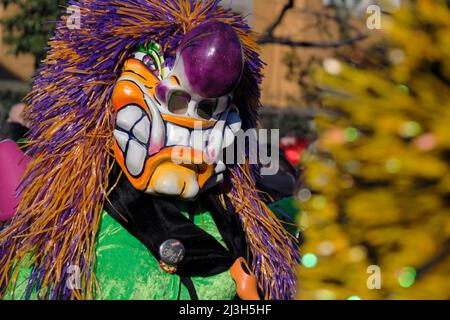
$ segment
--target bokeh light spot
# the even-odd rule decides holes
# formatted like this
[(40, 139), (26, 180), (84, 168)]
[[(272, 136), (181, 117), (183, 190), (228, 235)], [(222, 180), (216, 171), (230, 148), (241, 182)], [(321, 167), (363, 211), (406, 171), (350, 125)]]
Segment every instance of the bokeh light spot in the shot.
[(298, 194), (298, 199), (302, 202), (306, 202), (310, 200), (312, 195), (311, 191), (307, 188), (304, 188), (300, 190)]
[(398, 281), (401, 287), (405, 288), (409, 288), (410, 287), (414, 284), (416, 276), (416, 271), (414, 268), (410, 267), (406, 267), (404, 268), (403, 268), (398, 279)]
[(398, 87), (402, 93), (409, 94), (410, 90), (409, 87), (403, 84), (399, 85), (398, 86)]
[(324, 256), (328, 256), (332, 255), (335, 251), (335, 246), (333, 242), (331, 241), (322, 241), (318, 246), (317, 248), (320, 255)]
[(318, 300), (336, 300), (337, 298), (336, 294), (331, 290), (325, 289), (321, 289), (316, 292), (316, 296)]
[(429, 134), (423, 134), (420, 136), (416, 138), (414, 143), (418, 149), (422, 150), (423, 151), (427, 151), (431, 150), (436, 147), (437, 143), (437, 141), (435, 135), (431, 133), (427, 133)]
[(398, 159), (393, 158), (388, 160), (387, 159), (385, 166), (387, 172), (392, 173), (392, 174), (397, 173), (401, 170), (402, 166), (402, 162)]
[(318, 261), (317, 256), (311, 253), (306, 253), (308, 254), (303, 255), (302, 260), (301, 260), (304, 267), (308, 268), (312, 268), (316, 266)]
[(420, 124), (414, 121), (409, 121), (405, 123), (401, 126), (400, 133), (403, 137), (409, 138), (414, 137), (418, 135), (422, 132), (422, 128)]
[(351, 127), (344, 129), (344, 136), (345, 140), (349, 142), (353, 142), (357, 140), (359, 137), (359, 133), (358, 129)]
[(323, 65), (324, 68), (326, 72), (332, 75), (336, 75), (340, 74), (342, 70), (342, 66), (340, 62), (338, 60), (331, 58), (324, 60)]
[(359, 161), (355, 160), (351, 160), (345, 164), (345, 166), (349, 173), (354, 174), (360, 173), (359, 172), (361, 168), (361, 163)]
[(321, 210), (325, 208), (327, 200), (326, 199), (324, 196), (317, 196), (313, 198), (312, 204), (313, 208), (317, 210)]
[(395, 64), (399, 64), (403, 62), (405, 58), (405, 54), (403, 50), (399, 49), (394, 49), (389, 52), (389, 57), (392, 63)]
[(367, 257), (367, 250), (362, 246), (353, 246), (349, 251), (349, 257), (350, 261), (355, 262), (359, 262), (363, 260)]

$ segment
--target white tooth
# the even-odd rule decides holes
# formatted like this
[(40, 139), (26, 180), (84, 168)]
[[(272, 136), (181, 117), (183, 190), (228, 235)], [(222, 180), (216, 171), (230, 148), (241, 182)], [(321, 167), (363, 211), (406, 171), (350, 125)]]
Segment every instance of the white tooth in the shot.
[(207, 154), (209, 146), (209, 145), (211, 142), (211, 136), (213, 132), (214, 128), (210, 128), (205, 131), (204, 139), (205, 141), (203, 145), (203, 149)]
[(215, 172), (216, 174), (221, 173), (222, 173), (226, 170), (226, 166), (222, 161), (218, 161), (215, 167)]
[(218, 183), (224, 180), (224, 175), (223, 174), (219, 174), (216, 179), (217, 183)]
[(149, 153), (153, 154), (160, 151), (164, 147), (165, 141), (165, 137), (166, 133), (164, 124), (159, 111), (155, 103), (148, 95), (144, 95), (144, 98), (149, 108), (151, 113), (152, 119), (151, 127), (152, 127), (151, 133)]
[(189, 144), (190, 137), (190, 133), (188, 129), (175, 125), (171, 123), (167, 123), (167, 141), (166, 145), (169, 146), (188, 146)]
[(212, 130), (209, 136), (207, 153), (209, 160), (213, 162), (217, 160), (222, 149), (222, 145), (224, 136), (224, 132), (228, 113), (227, 111), (222, 114), (222, 116), (216, 124)]
[(227, 124), (230, 128), (235, 135), (242, 127), (242, 122), (238, 113), (234, 112), (230, 113), (227, 119)]
[(210, 134), (212, 131), (212, 129), (208, 129), (206, 130), (196, 130), (192, 131), (189, 142), (189, 146), (193, 148), (198, 150), (205, 151), (205, 147), (208, 141)]
[(225, 149), (232, 145), (235, 139), (235, 134), (229, 126), (227, 125), (225, 129), (223, 140), (222, 148)]
[(140, 175), (144, 167), (144, 163), (146, 158), (147, 150), (140, 144), (137, 141), (131, 140), (127, 151), (126, 164), (128, 171), (134, 176)]
[(123, 153), (124, 151), (125, 153), (127, 142), (128, 144), (129, 137), (127, 133), (118, 130), (114, 130), (114, 135), (119, 146)]
[(143, 116), (145, 117), (134, 127), (133, 132), (134, 136), (142, 142), (142, 143), (147, 144), (149, 140), (150, 130), (150, 122), (147, 116)]
[(127, 131), (130, 131), (131, 129), (140, 118), (141, 120), (142, 114), (142, 110), (138, 107), (134, 105), (130, 105), (118, 111), (116, 122), (117, 126)]

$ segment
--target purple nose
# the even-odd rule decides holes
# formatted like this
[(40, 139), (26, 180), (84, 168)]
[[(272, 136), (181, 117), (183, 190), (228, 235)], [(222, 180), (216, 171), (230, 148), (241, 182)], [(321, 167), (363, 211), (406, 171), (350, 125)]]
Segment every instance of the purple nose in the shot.
[(231, 26), (223, 22), (212, 21), (200, 25), (194, 28), (185, 36), (180, 44), (178, 53), (181, 57), (184, 64), (184, 68), (187, 81), (194, 92), (203, 97), (208, 98), (214, 98), (223, 96), (231, 93), (238, 84), (242, 76), (244, 64), (242, 44), (237, 34)]

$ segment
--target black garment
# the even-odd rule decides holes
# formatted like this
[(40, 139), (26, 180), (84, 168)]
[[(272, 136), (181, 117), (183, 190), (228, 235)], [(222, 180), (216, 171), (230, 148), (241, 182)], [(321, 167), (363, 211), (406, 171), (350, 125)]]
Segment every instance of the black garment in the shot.
[(27, 132), (28, 132), (28, 128), (25, 127), (20, 124), (16, 123), (12, 123), (6, 122), (2, 124), (0, 124), (0, 140), (5, 139), (10, 139), (16, 141), (17, 141), (25, 137)]
[[(231, 204), (227, 201), (227, 211), (222, 207), (215, 190), (208, 191), (198, 199), (204, 208), (211, 212), (213, 218), (229, 250), (225, 249), (216, 239), (204, 231), (183, 215), (177, 207), (174, 199), (151, 196), (135, 189), (124, 175), (117, 186), (109, 196), (110, 203), (105, 204), (107, 212), (148, 248), (155, 258), (159, 260), (159, 246), (168, 239), (177, 239), (184, 245), (186, 252), (184, 260), (178, 265), (176, 274), (182, 277), (204, 276), (202, 277), (212, 276), (224, 272), (230, 268), (237, 258), (246, 256), (247, 248), (243, 231), (238, 217)], [(111, 177), (112, 182), (120, 169), (116, 167)]]
[[(239, 257), (252, 257), (248, 251), (242, 226), (238, 216), (229, 200), (225, 197), (227, 209), (224, 209), (219, 199), (220, 192), (219, 187), (214, 188), (205, 192), (195, 201), (190, 203), (190, 215), (194, 214), (199, 205), (210, 212), (225, 243), (229, 250), (225, 249), (216, 239), (197, 226), (188, 218), (184, 216), (176, 205), (177, 199), (152, 196), (135, 189), (123, 174), (118, 184), (109, 197), (110, 203), (106, 203), (106, 211), (148, 248), (155, 258), (159, 260), (159, 248), (161, 244), (170, 239), (179, 240), (184, 246), (186, 251), (184, 260), (178, 265), (176, 274), (182, 277), (211, 276), (227, 271)], [(258, 189), (268, 194), (276, 201), (292, 195), (295, 186), (296, 172), (283, 156), (281, 157), (280, 170), (275, 176), (262, 177), (258, 175), (255, 178)], [(121, 169), (116, 165), (109, 180), (115, 182)]]
[[(269, 195), (276, 202), (285, 198), (290, 197), (294, 194), (300, 174), (300, 170), (292, 166), (285, 157), (284, 153), (280, 149), (279, 160), (279, 171), (274, 175), (268, 175), (264, 176), (260, 174), (255, 174), (255, 180), (256, 186), (258, 190), (263, 191)], [(270, 200), (266, 197), (266, 201)]]

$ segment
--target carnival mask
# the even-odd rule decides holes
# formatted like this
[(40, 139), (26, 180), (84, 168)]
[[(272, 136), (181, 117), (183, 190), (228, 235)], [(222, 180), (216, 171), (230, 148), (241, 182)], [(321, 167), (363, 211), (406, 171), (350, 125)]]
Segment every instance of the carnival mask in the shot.
[(233, 144), (236, 134), (241, 129), (241, 122), (238, 111), (232, 103), (234, 90), (240, 81), (243, 71), (243, 50), (238, 36), (231, 26), (220, 22), (208, 22), (194, 28), (184, 36), (177, 49), (175, 62), (171, 70), (165, 70), (163, 59), (156, 44), (151, 43), (142, 46), (125, 62), (123, 70), (115, 86), (112, 98), (112, 105), (116, 112), (114, 152), (116, 159), (132, 185), (137, 189), (150, 194), (174, 196), (184, 199), (195, 199), (201, 192), (222, 181), (226, 166), (220, 159), (223, 149)]

